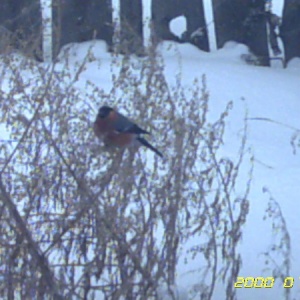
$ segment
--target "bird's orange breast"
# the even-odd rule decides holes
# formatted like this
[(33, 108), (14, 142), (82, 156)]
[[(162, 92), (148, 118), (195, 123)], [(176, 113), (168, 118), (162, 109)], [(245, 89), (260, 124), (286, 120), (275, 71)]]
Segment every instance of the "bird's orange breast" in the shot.
[(131, 144), (136, 137), (136, 135), (131, 133), (120, 133), (115, 130), (111, 124), (111, 123), (104, 119), (97, 119), (94, 124), (94, 127), (93, 127), (95, 135), (102, 140), (105, 144), (120, 147), (125, 147)]
[(133, 142), (136, 137), (134, 134), (127, 133), (123, 133), (111, 132), (105, 136), (104, 141), (107, 144), (112, 145), (123, 148), (124, 147), (128, 146)]
[(99, 138), (101, 139), (111, 131), (114, 129), (112, 128), (111, 124), (104, 119), (97, 118), (95, 122), (93, 127), (95, 135)]

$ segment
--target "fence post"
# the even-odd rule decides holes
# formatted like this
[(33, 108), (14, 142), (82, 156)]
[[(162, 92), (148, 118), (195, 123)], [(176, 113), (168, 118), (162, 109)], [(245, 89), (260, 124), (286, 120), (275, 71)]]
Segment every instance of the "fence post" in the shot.
[[(191, 43), (203, 50), (208, 51), (209, 49), (207, 30), (205, 20), (202, 0), (164, 0), (164, 3), (160, 0), (152, 0), (152, 15), (154, 43), (156, 43), (162, 40), (171, 40), (182, 43), (187, 42)], [(181, 37), (179, 37), (172, 33), (169, 28), (169, 24), (171, 20), (181, 15), (185, 16), (187, 21), (187, 29)]]
[(112, 43), (113, 28), (112, 21), (112, 9), (111, 0), (53, 0), (53, 40), (54, 47), (53, 52), (55, 57), (61, 49), (61, 47), (69, 43), (80, 42), (96, 39), (102, 39), (106, 41), (110, 48)]
[(228, 41), (233, 40), (247, 45), (250, 49), (259, 59), (261, 65), (270, 66), (269, 59), (268, 44), (266, 24), (265, 5), (265, 0), (255, 0), (257, 1), (249, 0), (226, 0), (228, 1), (220, 0), (213, 0), (213, 10), (215, 25), (217, 43), (217, 47), (220, 48)]
[(205, 51), (209, 51), (209, 45), (207, 29), (204, 13), (203, 0), (185, 0), (183, 3), (184, 14), (185, 14), (187, 21), (187, 30), (186, 35), (187, 41), (195, 45), (200, 49)]
[(282, 24), (280, 28), (280, 35), (282, 39), (284, 45), (285, 53), (285, 61), (287, 62), (294, 57), (300, 57), (300, 0), (285, 0), (282, 19)]
[(127, 53), (125, 54), (134, 53), (139, 55), (143, 55), (143, 21), (142, 8), (142, 4), (141, 0), (120, 0), (120, 14), (121, 14), (120, 18), (121, 24), (120, 23), (121, 36), (121, 40), (120, 49), (121, 53)]

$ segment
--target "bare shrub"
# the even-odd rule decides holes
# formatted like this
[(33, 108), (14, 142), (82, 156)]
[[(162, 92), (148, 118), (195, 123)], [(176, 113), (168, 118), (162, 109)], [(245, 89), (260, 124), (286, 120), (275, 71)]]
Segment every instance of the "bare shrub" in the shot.
[[(246, 123), (238, 158), (234, 162), (220, 154), (227, 119), (232, 103), (228, 105), (217, 120), (212, 121), (208, 119), (209, 97), (204, 76), (201, 84), (195, 79), (192, 90), (186, 91), (178, 80), (177, 88), (170, 88), (166, 82), (162, 60), (152, 49), (147, 57), (139, 58), (114, 56), (112, 69), (121, 66), (113, 78), (113, 85), (110, 93), (87, 81), (85, 95), (78, 88), (78, 83), (83, 73), (87, 59), (77, 66), (76, 74), (68, 73), (67, 66), (52, 65), (49, 69), (26, 60), (17, 62), (8, 57), (3, 63), (6, 80), (2, 76), (1, 103), (1, 122), (6, 129), (9, 141), (1, 145), (0, 193), (1, 197), (1, 271), (0, 296), (12, 299), (14, 295), (24, 299), (41, 298), (51, 296), (55, 298), (98, 299), (101, 295), (106, 299), (158, 299), (158, 286), (165, 284), (169, 287), (169, 293), (176, 298), (172, 288), (176, 283), (177, 264), (184, 246), (192, 239), (197, 241), (197, 245), (187, 250), (195, 257), (201, 257), (204, 264), (194, 267), (201, 270), (197, 286), (193, 288), (193, 293), (203, 299), (212, 299), (217, 280), (222, 279), (226, 289), (227, 299), (236, 299), (233, 285), (241, 266), (241, 257), (237, 250), (249, 209), (248, 196), (251, 180), (251, 170), (242, 195), (235, 196), (235, 187), (246, 150)], [(105, 103), (125, 110), (128, 115), (153, 133), (153, 142), (166, 155), (163, 160), (141, 149), (137, 151), (117, 150), (109, 153), (96, 141), (91, 128), (98, 106)]]
[[(272, 233), (273, 241), (270, 245), (268, 250), (264, 253), (266, 269), (270, 272), (271, 270), (272, 276), (276, 279), (280, 279), (285, 286), (290, 286), (290, 284), (294, 285), (293, 284), (294, 279), (290, 280), (287, 280), (287, 274), (290, 274), (291, 268), (291, 240), (290, 236), (285, 219), (280, 206), (276, 199), (272, 196), (270, 191), (266, 187), (262, 190), (269, 196), (268, 206), (265, 213), (264, 219), (270, 219), (272, 223)], [(284, 288), (283, 295), (284, 295), (284, 299), (289, 300), (290, 298), (290, 288)]]

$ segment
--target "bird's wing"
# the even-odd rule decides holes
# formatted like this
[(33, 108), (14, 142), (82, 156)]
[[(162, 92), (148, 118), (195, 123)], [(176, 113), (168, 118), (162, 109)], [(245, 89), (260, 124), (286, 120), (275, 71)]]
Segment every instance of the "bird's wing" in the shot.
[(117, 132), (122, 133), (143, 134), (149, 134), (149, 132), (141, 128), (137, 125), (125, 117), (119, 114), (119, 115), (114, 124), (114, 127)]

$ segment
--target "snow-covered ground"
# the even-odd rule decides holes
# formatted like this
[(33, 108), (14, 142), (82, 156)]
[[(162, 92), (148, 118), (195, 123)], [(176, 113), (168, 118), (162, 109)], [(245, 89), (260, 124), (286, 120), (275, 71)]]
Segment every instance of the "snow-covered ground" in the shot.
[[(279, 237), (275, 235), (276, 229), (272, 231), (272, 223), (270, 219), (264, 220), (265, 212), (271, 195), (280, 205), (291, 240), (291, 272), (285, 276), (292, 276), (295, 280), (290, 299), (300, 299), (300, 237), (300, 207), (299, 203), (300, 187), (300, 147), (294, 154), (291, 139), (300, 129), (300, 58), (292, 60), (287, 69), (282, 69), (279, 63), (272, 68), (247, 65), (240, 56), (249, 52), (244, 45), (228, 42), (223, 49), (209, 53), (202, 52), (192, 45), (166, 42), (159, 46), (159, 50), (164, 60), (165, 68), (164, 72), (169, 86), (176, 86), (177, 74), (181, 78), (183, 86), (187, 89), (192, 86), (195, 78), (201, 82), (202, 75), (205, 74), (209, 93), (209, 116), (215, 120), (230, 101), (234, 102), (226, 126), (226, 136), (222, 150), (222, 155), (234, 159), (237, 153), (244, 124), (245, 112), (248, 113), (248, 128), (247, 145), (250, 149), (250, 155), (254, 154), (254, 168), (253, 179), (249, 197), (250, 205), (250, 212), (243, 230), (243, 240), (239, 247), (244, 262), (238, 276), (247, 277), (270, 277), (275, 264), (282, 265), (284, 256), (272, 256), (274, 261), (266, 265), (266, 257), (262, 254), (267, 252), (272, 255), (270, 245), (278, 242)], [(104, 42), (95, 41), (70, 45), (68, 67), (72, 75), (85, 58), (91, 46), (91, 56), (75, 85), (83, 99), (90, 89), (85, 85), (88, 81), (107, 92), (111, 90), (113, 73), (119, 70), (118, 62), (120, 58), (113, 58), (106, 50)], [(238, 290), (238, 300), (251, 300), (255, 299), (276, 300), (285, 299), (284, 294), (285, 289), (278, 279), (272, 288), (243, 288)], [(202, 263), (195, 261), (191, 264), (185, 264), (180, 258), (177, 271), (177, 283), (182, 299), (187, 299), (185, 294), (198, 280), (196, 273), (189, 273)], [(213, 299), (218, 300), (225, 299), (224, 287), (218, 283)], [(184, 26), (183, 17), (171, 25), (171, 29), (179, 34)], [(63, 54), (55, 67), (58, 72), (66, 69)], [(239, 180), (243, 190), (247, 177), (242, 174)], [(2, 83), (2, 88), (7, 88), (9, 71)], [(30, 72), (26, 71), (21, 73), (25, 77), (33, 77)], [(98, 106), (90, 113), (93, 119)], [(250, 163), (243, 166), (246, 171), (250, 168)], [(280, 13), (281, 7), (276, 4), (276, 8)], [(126, 107), (126, 98), (123, 103)]]
[[(300, 192), (299, 180), (300, 176), (300, 160), (299, 147), (294, 155), (290, 141), (293, 135), (300, 127), (300, 86), (299, 82), (300, 72), (300, 59), (293, 59), (287, 69), (262, 67), (245, 64), (240, 55), (249, 53), (246, 46), (230, 42), (222, 49), (209, 53), (202, 52), (192, 45), (166, 42), (159, 46), (159, 52), (163, 55), (165, 66), (165, 75), (170, 87), (176, 85), (176, 76), (180, 75), (184, 87), (188, 88), (192, 86), (194, 78), (198, 78), (200, 83), (203, 74), (205, 74), (210, 97), (210, 117), (217, 117), (229, 101), (233, 101), (233, 108), (228, 119), (225, 143), (222, 154), (227, 157), (234, 158), (237, 152), (246, 110), (248, 111), (248, 122), (249, 130), (247, 143), (254, 157), (254, 168), (253, 181), (249, 197), (250, 203), (250, 213), (244, 229), (243, 240), (239, 249), (242, 254), (243, 264), (239, 275), (245, 277), (269, 277), (273, 275), (271, 271), (275, 265), (265, 265), (266, 258), (263, 253), (268, 252), (272, 255), (270, 245), (276, 242), (276, 237), (272, 232), (272, 224), (269, 219), (264, 220), (265, 212), (267, 208), (270, 195), (279, 203), (290, 235), (292, 250), (291, 273), (284, 276), (294, 276), (295, 282), (291, 289), (292, 299), (300, 299), (300, 259), (298, 255), (300, 251), (299, 235), (300, 231), (300, 206), (298, 205)], [(111, 56), (106, 52), (103, 42), (94, 42), (93, 52), (96, 58), (87, 64), (87, 68), (80, 76), (77, 86), (83, 92), (87, 79), (107, 91), (111, 90)], [(244, 288), (239, 290), (238, 299), (246, 300), (261, 299), (269, 300), (278, 299), (284, 299), (284, 288), (278, 279), (272, 288)], [(195, 265), (186, 265), (180, 260), (177, 281), (179, 290), (188, 290), (193, 284), (197, 283), (197, 275), (188, 273)], [(84, 43), (80, 45), (74, 45), (71, 60), (74, 64), (81, 61), (92, 43)], [(224, 289), (219, 285), (216, 290), (213, 299), (219, 300), (224, 299)], [(272, 256), (275, 262), (279, 265), (284, 261), (282, 256)], [(243, 187), (247, 177), (240, 177), (240, 182)]]
[[(200, 78), (201, 74), (206, 74), (208, 88), (210, 95), (210, 115), (218, 114), (230, 99), (234, 102), (228, 127), (227, 137), (224, 149), (224, 154), (231, 158), (236, 152), (236, 141), (242, 128), (245, 110), (248, 109), (248, 118), (267, 118), (283, 124), (279, 124), (262, 120), (249, 120), (248, 144), (255, 157), (253, 183), (250, 194), (250, 213), (248, 221), (245, 227), (244, 236), (240, 249), (243, 256), (243, 266), (240, 272), (240, 276), (249, 277), (264, 277), (273, 276), (267, 271), (262, 271), (269, 266), (264, 264), (265, 259), (262, 253), (270, 251), (269, 246), (275, 240), (271, 236), (271, 223), (263, 220), (268, 201), (270, 196), (263, 192), (264, 188), (268, 189), (280, 205), (290, 234), (292, 249), (292, 264), (291, 273), (285, 275), (295, 277), (295, 285), (291, 290), (295, 300), (300, 298), (300, 260), (298, 256), (300, 249), (299, 239), (300, 229), (299, 215), (300, 211), (299, 201), (300, 189), (299, 181), (300, 175), (300, 153), (294, 154), (290, 142), (291, 138), (295, 131), (287, 126), (300, 130), (300, 59), (294, 59), (286, 69), (260, 67), (247, 65), (240, 59), (240, 55), (247, 53), (247, 48), (243, 45), (229, 43), (222, 49), (208, 54), (200, 51), (189, 45), (177, 45), (172, 47), (180, 54), (182, 62), (179, 66), (176, 55), (169, 43), (165, 43), (162, 49), (166, 64), (166, 75), (170, 84), (174, 83), (174, 74), (181, 72), (183, 82), (188, 86), (195, 77)], [(241, 289), (238, 294), (238, 299), (248, 300), (259, 299), (283, 299), (284, 288), (277, 281), (274, 287), (269, 289)], [(177, 281), (185, 287), (197, 278), (189, 278), (188, 274)], [(213, 296), (216, 300), (225, 299), (221, 290)], [(279, 265), (283, 259), (275, 256), (274, 259)]]

